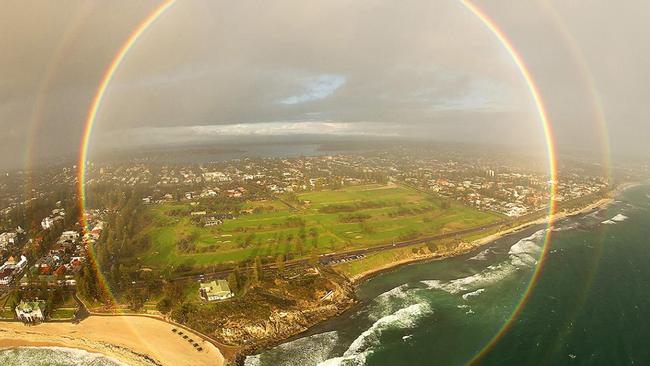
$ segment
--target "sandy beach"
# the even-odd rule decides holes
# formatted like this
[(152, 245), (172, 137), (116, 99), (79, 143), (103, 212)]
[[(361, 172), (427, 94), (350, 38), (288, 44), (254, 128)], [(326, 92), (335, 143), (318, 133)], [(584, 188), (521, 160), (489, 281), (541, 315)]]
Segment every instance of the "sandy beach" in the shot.
[(30, 326), (17, 322), (0, 322), (0, 348), (23, 346), (57, 346), (81, 349), (106, 355), (131, 365), (141, 366), (148, 365), (214, 365), (219, 366), (224, 364), (224, 358), (217, 347), (204, 340), (197, 334), (178, 328), (186, 334), (202, 347), (202, 351), (198, 351), (188, 341), (172, 331), (173, 325), (153, 318), (130, 316), (91, 316), (78, 324), (66, 323), (46, 323)]
[[(225, 360), (220, 350), (211, 343), (202, 339), (199, 335), (155, 318), (134, 316), (101, 316), (93, 315), (78, 324), (66, 323), (46, 323), (28, 327), (18, 322), (0, 322), (0, 348), (23, 346), (57, 346), (82, 349), (91, 352), (101, 353), (131, 365), (225, 365)], [(480, 238), (471, 242), (463, 243), (451, 252), (437, 252), (417, 256), (388, 264), (380, 268), (375, 268), (351, 278), (353, 282), (358, 283), (378, 274), (405, 264), (429, 260), (439, 260), (467, 253), (504, 236), (527, 228), (532, 225), (545, 224), (551, 220), (556, 221), (570, 216), (588, 212), (597, 208), (602, 208), (613, 202), (614, 198), (605, 198), (576, 210), (556, 213), (553, 218), (545, 217)], [(174, 327), (184, 332), (204, 349), (200, 353), (191, 344), (176, 333), (171, 331)], [(617, 192), (629, 187), (618, 187)]]

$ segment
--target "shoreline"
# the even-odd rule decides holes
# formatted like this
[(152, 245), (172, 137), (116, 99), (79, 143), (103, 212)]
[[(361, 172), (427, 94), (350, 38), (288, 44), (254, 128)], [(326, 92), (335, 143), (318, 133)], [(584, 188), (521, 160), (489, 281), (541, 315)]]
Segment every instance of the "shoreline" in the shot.
[[(100, 354), (133, 366), (196, 365), (213, 365), (220, 366), (225, 364), (225, 360), (220, 350), (211, 343), (201, 338), (198, 334), (154, 318), (122, 316), (91, 316), (80, 323), (43, 323), (31, 326), (18, 322), (0, 322), (0, 350), (21, 347), (59, 347), (82, 350), (91, 353)], [(181, 330), (203, 348), (202, 352), (197, 351), (194, 346), (175, 332), (170, 331), (173, 327)]]
[(636, 186), (641, 183), (626, 183), (618, 186), (613, 190), (609, 192), (609, 197), (603, 198), (591, 203), (586, 206), (569, 211), (556, 213), (553, 217), (544, 217), (521, 224), (516, 226), (472, 241), (468, 243), (461, 243), (458, 248), (449, 252), (443, 253), (436, 252), (416, 257), (409, 258), (386, 264), (386, 265), (363, 272), (350, 278), (350, 280), (356, 287), (370, 279), (379, 275), (399, 268), (406, 265), (431, 261), (443, 260), (466, 254), (491, 243), (505, 236), (522, 231), (534, 225), (551, 224), (569, 217), (587, 213), (595, 209), (606, 207), (614, 201), (614, 196), (629, 188)]
[[(0, 321), (0, 349), (23, 347), (59, 347), (82, 350), (91, 353), (99, 354), (134, 366), (167, 365), (222, 365), (234, 363), (251, 354), (243, 350), (222, 350), (197, 332), (186, 326), (169, 323), (154, 317), (141, 317), (122, 315), (92, 315), (79, 324), (65, 323), (44, 323), (34, 326), (26, 326), (19, 322), (8, 322)], [(567, 211), (558, 212), (552, 217), (543, 217), (461, 244), (453, 250), (444, 253), (436, 252), (393, 262), (349, 278), (354, 287), (374, 277), (406, 265), (423, 262), (442, 260), (466, 254), (491, 243), (505, 236), (526, 230), (532, 226), (545, 224), (550, 225), (565, 218), (588, 213), (596, 209), (602, 209), (615, 201), (615, 197), (625, 190), (642, 183), (622, 183), (608, 192), (607, 196), (582, 207)], [(176, 328), (189, 335), (203, 347), (204, 351), (199, 353), (176, 333), (171, 332), (171, 328)], [(277, 339), (276, 345), (298, 337), (310, 329), (304, 331), (284, 339)], [(156, 322), (143, 327), (140, 323)], [(269, 347), (261, 347), (256, 353)], [(159, 338), (154, 341), (146, 338)], [(164, 345), (164, 349), (160, 350), (160, 345)]]
[[(587, 214), (596, 209), (603, 209), (615, 201), (614, 197), (626, 189), (637, 184), (631, 184), (620, 185), (615, 189), (610, 191), (607, 196), (582, 207), (577, 208), (573, 210), (556, 213), (552, 218), (544, 217), (524, 223), (508, 229), (471, 241), (460, 248), (447, 253), (433, 253), (423, 256), (410, 258), (394, 262), (362, 273), (349, 279), (356, 288), (363, 283), (375, 277), (388, 272), (396, 270), (404, 266), (417, 263), (423, 263), (443, 260), (466, 254), (489, 244), (505, 236), (517, 233), (525, 230), (535, 225), (551, 224), (569, 217), (583, 214)], [(299, 339), (303, 334), (307, 334), (313, 326), (304, 331), (282, 340), (278, 340), (274, 345), (279, 345), (284, 343), (289, 340)], [(253, 353), (244, 352), (239, 356), (247, 357), (261, 352), (272, 347), (263, 347), (262, 349), (258, 349)], [(349, 311), (359, 304), (355, 303), (343, 312)]]
[(110, 361), (118, 364), (128, 366), (125, 360), (119, 358), (109, 354), (105, 353), (86, 347), (74, 347), (67, 345), (56, 343), (57, 342), (26, 341), (14, 339), (0, 339), (0, 351), (29, 348), (54, 349), (58, 349), (74, 351), (81, 351), (106, 358)]

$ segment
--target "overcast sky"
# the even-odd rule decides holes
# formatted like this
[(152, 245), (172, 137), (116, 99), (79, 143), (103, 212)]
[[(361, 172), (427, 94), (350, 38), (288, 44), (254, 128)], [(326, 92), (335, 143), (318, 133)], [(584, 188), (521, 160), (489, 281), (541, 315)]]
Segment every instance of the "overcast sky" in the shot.
[[(217, 142), (225, 137), (248, 135), (330, 134), (415, 137), (436, 140), (527, 145), (542, 150), (542, 130), (525, 84), (510, 57), (483, 24), (457, 1), (382, 1), (378, 0), (278, 1), (242, 1), (179, 1), (144, 34), (125, 59), (105, 97), (92, 140), (93, 150), (194, 142)], [(647, 119), (650, 78), (650, 2), (640, 0), (511, 1), (476, 1), (502, 28), (529, 66), (548, 107), (560, 148), (599, 152), (602, 146), (596, 104), (603, 110), (614, 154), (650, 155), (650, 124)], [(0, 167), (23, 167), (29, 159), (73, 153), (78, 148), (83, 122), (101, 76), (122, 43), (142, 19), (158, 5), (157, 1), (15, 1), (4, 1), (0, 19)]]

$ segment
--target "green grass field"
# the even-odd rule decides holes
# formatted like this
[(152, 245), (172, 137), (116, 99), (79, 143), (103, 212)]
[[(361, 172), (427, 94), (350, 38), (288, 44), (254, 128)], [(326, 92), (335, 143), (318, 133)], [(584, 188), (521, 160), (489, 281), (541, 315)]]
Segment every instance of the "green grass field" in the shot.
[[(152, 237), (152, 248), (142, 259), (150, 266), (175, 265), (189, 261), (199, 265), (234, 262), (250, 259), (259, 256), (276, 256), (280, 254), (291, 254), (294, 258), (345, 250), (350, 250), (454, 231), (485, 224), (500, 219), (496, 214), (481, 212), (454, 202), (446, 209), (441, 208), (441, 199), (404, 187), (393, 185), (362, 185), (331, 191), (322, 191), (299, 194), (295, 210), (276, 200), (246, 202), (243, 209), (254, 209), (253, 213), (241, 215), (235, 219), (225, 220), (222, 226), (202, 227), (192, 222), (190, 215), (192, 207), (184, 202), (149, 206), (152, 223), (145, 234)], [(191, 242), (194, 248), (190, 251), (178, 249), (181, 241)]]
[(50, 314), (50, 318), (53, 319), (63, 320), (64, 319), (71, 319), (73, 318), (76, 311), (76, 309), (72, 308), (57, 308)]

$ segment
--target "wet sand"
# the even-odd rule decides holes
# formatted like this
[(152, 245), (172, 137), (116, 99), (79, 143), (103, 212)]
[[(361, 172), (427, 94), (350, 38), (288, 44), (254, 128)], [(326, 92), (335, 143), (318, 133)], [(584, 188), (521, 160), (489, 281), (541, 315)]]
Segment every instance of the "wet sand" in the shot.
[(66, 323), (46, 323), (30, 326), (17, 322), (0, 322), (0, 348), (6, 348), (22, 346), (54, 346), (83, 349), (89, 352), (100, 353), (132, 365), (213, 365), (220, 366), (224, 364), (224, 358), (218, 348), (211, 343), (202, 339), (199, 335), (180, 328), (177, 328), (191, 338), (203, 348), (202, 352), (197, 351), (193, 345), (171, 330), (176, 326), (154, 318), (131, 316), (91, 316), (78, 324)]

